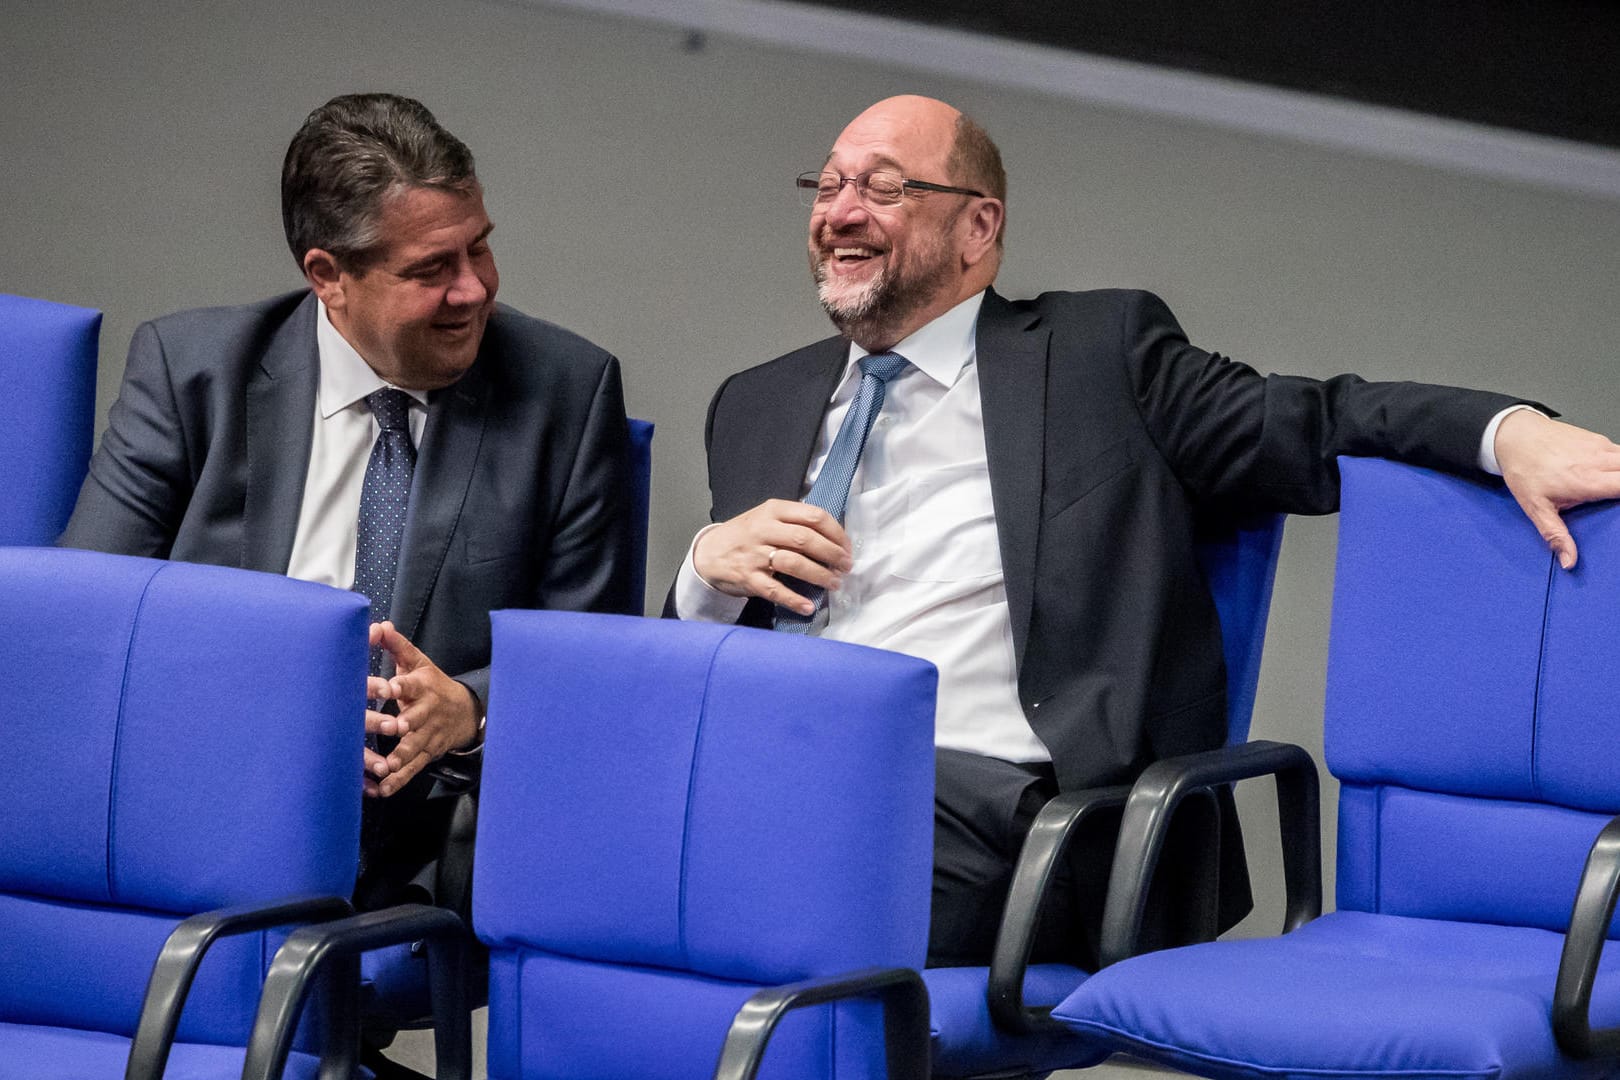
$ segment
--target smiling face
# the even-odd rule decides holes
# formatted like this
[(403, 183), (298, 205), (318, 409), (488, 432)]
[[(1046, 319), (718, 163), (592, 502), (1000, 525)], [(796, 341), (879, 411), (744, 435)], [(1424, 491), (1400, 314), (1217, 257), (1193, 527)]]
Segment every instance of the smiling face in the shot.
[(378, 220), (379, 247), (362, 269), (345, 269), (327, 252), (313, 248), (303, 260), (307, 278), (328, 309), (332, 324), (383, 380), (405, 389), (432, 390), (453, 384), (473, 366), (500, 283), (488, 237), (492, 228), (476, 185), (467, 191), (411, 186), (387, 197)]
[[(990, 283), (997, 269), (993, 237), (1000, 222), (1001, 204), (994, 199), (907, 189), (895, 206), (874, 206), (861, 199), (854, 183), (844, 183), (832, 200), (814, 205), (809, 225), (809, 260), (822, 305), (841, 332), (872, 352), (886, 349)], [(823, 171), (852, 178), (875, 170), (940, 184), (961, 185), (946, 167), (954, 142), (957, 110), (941, 102), (919, 97), (899, 97), (878, 103), (855, 119), (837, 139)]]

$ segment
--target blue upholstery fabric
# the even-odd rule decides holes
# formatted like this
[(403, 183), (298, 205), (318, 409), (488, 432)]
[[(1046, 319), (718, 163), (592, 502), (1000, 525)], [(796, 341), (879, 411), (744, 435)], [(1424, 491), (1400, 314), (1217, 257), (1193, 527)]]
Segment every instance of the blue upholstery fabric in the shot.
[[(67, 1028), (31, 1027), (0, 1022), (0, 1047), (4, 1047), (6, 1056), (0, 1058), (0, 1080), (77, 1080), (123, 1077), (129, 1050), (129, 1040), (115, 1035)], [(165, 1069), (164, 1080), (221, 1080), (240, 1076), (246, 1051), (240, 1047), (182, 1043), (176, 1046)], [(316, 1080), (319, 1060), (298, 1050), (290, 1053), (283, 1080)]]
[[(23, 1062), (21, 1024), (131, 1035), (152, 963), (179, 917), (219, 907), (312, 893), (349, 894), (358, 852), (360, 725), (364, 691), (366, 606), (357, 595), (271, 575), (67, 550), (0, 548), (0, 662), (25, 676), (0, 685), (0, 742), (28, 749), (26, 767), (12, 770), (7, 795), (14, 809), (0, 818), (0, 1062)], [(219, 942), (205, 961), (180, 1025), (182, 1042), (244, 1043), (275, 937), (251, 935)]]
[[(1283, 516), (1266, 516), (1239, 526), (1210, 522), (1200, 535), (1196, 553), (1217, 606), (1223, 637), (1223, 652), (1228, 674), (1228, 746), (1246, 741), (1258, 681), (1267, 619), (1284, 524)], [(927, 969), (923, 974), (931, 996), (934, 1071), (937, 1077), (966, 1077), (1021, 1068), (1033, 1073), (1064, 1068), (1085, 1068), (1108, 1056), (1089, 1039), (1048, 1034), (1030, 1037), (1007, 1035), (992, 1022), (987, 1002), (988, 968)], [(1059, 1003), (1088, 977), (1076, 967), (1054, 964), (1031, 967), (1025, 981), (1025, 1004), (1032, 1007), (1048, 1007)]]
[(0, 293), (0, 490), (6, 493), (0, 504), (0, 545), (50, 544), (66, 523), (87, 468), (91, 448), (97, 352), (101, 312)]
[[(1097, 974), (1053, 1012), (1076, 1029), (1155, 1060), (1210, 1076), (1582, 1077), (1614, 1072), (1614, 1061), (1577, 1063), (1556, 1050), (1549, 1008), (1562, 940), (1587, 849), (1620, 804), (1620, 774), (1611, 765), (1620, 707), (1613, 693), (1613, 643), (1620, 626), (1620, 506), (1590, 507), (1568, 515), (1582, 558), (1572, 573), (1560, 571), (1505, 490), (1383, 461), (1346, 460), (1326, 707), (1326, 758), (1340, 781), (1338, 911), (1276, 940), (1220, 942), (1130, 959)], [(1620, 959), (1606, 954), (1594, 994), (1593, 1023), (1620, 1021)]]
[[(981, 966), (926, 969), (922, 974), (930, 996), (933, 1076), (938, 1080), (950, 1080), (1017, 1071), (1036, 1075), (1058, 1069), (1084, 1068), (1102, 1061), (1110, 1051), (1098, 1049), (1092, 1041), (1061, 1032), (1024, 1036), (1010, 1035), (993, 1024), (987, 1005), (987, 970)], [(1024, 984), (1024, 1001), (1028, 1006), (1052, 1007), (1061, 1001), (1088, 977), (1082, 969), (1060, 964), (1042, 964), (1029, 967)]]
[[(1360, 1076), (1496, 1080), (1532, 1076), (1594, 1077), (1613, 1073), (1613, 1062), (1573, 1063), (1557, 1054), (1548, 1017), (1562, 936), (1543, 929), (1436, 921), (1340, 910), (1281, 938), (1213, 943), (1140, 956), (1104, 970), (1058, 1011), (1081, 1031), (1114, 1038), (1117, 1047), (1157, 1062), (1211, 1077)], [(1620, 1020), (1620, 954), (1606, 953), (1592, 1015)]]
[[(932, 824), (934, 669), (923, 661), (877, 650), (734, 627), (551, 612), (498, 612), (494, 617), (493, 671), (474, 891), (474, 927), (491, 950), (490, 1069), (491, 1078), (685, 1077), (709, 1074), (734, 1010), (759, 987), (879, 965), (920, 967), (927, 944)], [(858, 1004), (795, 1015), (766, 1058), (768, 1075), (793, 1078), (880, 1076), (882, 1059), (874, 1008)]]

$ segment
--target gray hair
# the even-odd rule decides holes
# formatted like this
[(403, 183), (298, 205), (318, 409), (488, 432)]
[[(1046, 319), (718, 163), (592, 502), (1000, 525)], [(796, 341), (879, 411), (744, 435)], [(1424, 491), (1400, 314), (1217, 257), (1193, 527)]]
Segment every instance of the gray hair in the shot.
[(317, 248), (330, 252), (343, 268), (360, 274), (376, 257), (379, 221), (386, 197), (404, 188), (425, 187), (471, 193), (477, 185), (473, 156), (467, 146), (441, 126), (427, 108), (413, 99), (386, 93), (340, 95), (310, 113), (291, 142), (284, 161), (281, 186), (283, 224), (290, 249), (301, 267), (308, 251)]

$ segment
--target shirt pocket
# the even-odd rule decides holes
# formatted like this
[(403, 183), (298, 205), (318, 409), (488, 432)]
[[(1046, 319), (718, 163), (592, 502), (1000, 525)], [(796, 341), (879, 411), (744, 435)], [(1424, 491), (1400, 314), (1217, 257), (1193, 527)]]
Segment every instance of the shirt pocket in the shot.
[(893, 572), (896, 577), (914, 581), (946, 582), (1001, 575), (1002, 567), (987, 465), (983, 461), (936, 468), (907, 481), (899, 549), (895, 553)]

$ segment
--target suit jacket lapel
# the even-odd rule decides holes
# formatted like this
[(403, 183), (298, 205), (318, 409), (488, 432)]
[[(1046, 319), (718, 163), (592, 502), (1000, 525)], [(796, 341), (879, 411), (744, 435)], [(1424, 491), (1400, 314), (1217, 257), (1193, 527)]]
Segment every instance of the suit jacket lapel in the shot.
[(990, 289), (981, 308), (976, 335), (977, 360), (988, 464), (1017, 663), (1022, 667), (1032, 612), (1042, 489), (1048, 349), (1051, 332), (1039, 325), (1040, 315), (1018, 310)]
[(777, 396), (762, 405), (760, 430), (783, 452), (759, 454), (758, 497), (745, 501), (748, 507), (769, 498), (799, 499), (802, 495), (804, 478), (814, 452), (828, 404), (848, 356), (849, 342), (840, 337), (828, 339), (810, 347), (810, 362), (789, 369)]
[(315, 321), (319, 308), (315, 296), (311, 293), (274, 335), (246, 389), (245, 435), (247, 459), (241, 567), (284, 575), (289, 565), (307, 471), (319, 371)]
[(390, 617), (402, 634), (414, 639), (462, 513), (484, 431), (489, 383), (483, 378), (481, 365), (476, 364), (455, 384), (433, 394), (413, 477)]

